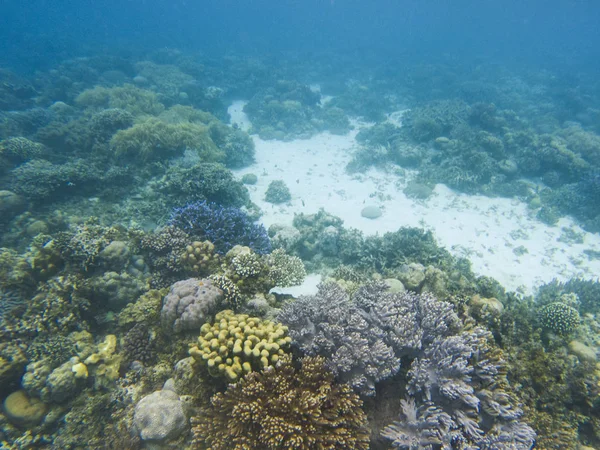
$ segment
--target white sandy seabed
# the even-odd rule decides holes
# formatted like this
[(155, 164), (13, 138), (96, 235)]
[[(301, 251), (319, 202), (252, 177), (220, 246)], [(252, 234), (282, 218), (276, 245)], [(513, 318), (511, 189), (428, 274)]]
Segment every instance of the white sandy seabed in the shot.
[[(585, 232), (569, 218), (562, 218), (556, 226), (548, 226), (537, 220), (526, 204), (514, 199), (494, 198), (458, 193), (438, 183), (432, 196), (426, 201), (408, 199), (402, 191), (406, 183), (396, 175), (373, 169), (364, 174), (352, 175), (346, 173), (345, 168), (358, 144), (354, 141), (358, 128), (353, 131), (342, 137), (323, 132), (309, 139), (287, 142), (262, 140), (257, 135), (252, 136), (256, 146), (255, 164), (234, 173), (239, 177), (251, 172), (258, 176), (257, 185), (248, 186), (252, 201), (260, 207), (263, 213), (261, 221), (265, 227), (275, 224), (291, 225), (295, 213), (314, 214), (321, 209), (342, 219), (345, 227), (357, 228), (367, 235), (395, 231), (402, 226), (420, 227), (432, 230), (438, 242), (456, 256), (463, 256), (469, 259), (476, 274), (494, 277), (508, 290), (517, 290), (526, 294), (534, 293), (537, 287), (555, 278), (564, 281), (576, 276), (595, 280), (600, 274), (600, 260), (589, 260), (584, 250), (600, 251), (600, 235)], [(283, 180), (291, 191), (292, 200), (286, 204), (274, 205), (264, 201), (267, 187), (272, 180)], [(248, 130), (250, 124), (243, 111), (244, 101), (232, 103), (229, 109), (233, 122)], [(582, 244), (565, 243), (558, 240), (563, 233), (563, 228), (569, 228), (585, 236)], [(375, 205), (383, 210), (382, 216), (373, 220), (361, 217), (361, 210), (368, 205)], [(302, 288), (292, 293), (313, 293), (319, 278), (313, 275)]]

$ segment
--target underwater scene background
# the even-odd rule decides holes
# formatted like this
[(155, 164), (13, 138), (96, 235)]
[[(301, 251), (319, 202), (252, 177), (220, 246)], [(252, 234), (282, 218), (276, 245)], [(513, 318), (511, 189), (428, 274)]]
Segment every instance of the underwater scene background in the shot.
[(92, 1), (6, 0), (0, 8), (0, 449), (589, 449), (600, 448), (600, 9), (593, 1), (296, 0)]

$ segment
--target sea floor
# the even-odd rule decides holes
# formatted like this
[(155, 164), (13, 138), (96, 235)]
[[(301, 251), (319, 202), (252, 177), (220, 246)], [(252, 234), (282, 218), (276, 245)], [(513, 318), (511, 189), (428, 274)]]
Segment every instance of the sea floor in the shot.
[[(433, 231), (438, 242), (455, 255), (467, 257), (471, 262), (475, 273), (494, 277), (506, 288), (528, 294), (534, 293), (537, 287), (553, 279), (566, 280), (573, 277), (596, 278), (600, 275), (600, 260), (589, 258), (585, 250), (600, 252), (600, 235), (585, 232), (569, 218), (563, 218), (553, 227), (539, 221), (525, 203), (514, 199), (496, 198), (458, 193), (441, 184), (436, 185), (432, 196), (426, 200), (412, 200), (401, 191), (414, 174), (407, 170), (402, 177), (392, 171), (371, 169), (365, 174), (348, 174), (345, 169), (358, 145), (354, 138), (364, 124), (356, 123), (353, 131), (343, 136), (321, 133), (309, 139), (288, 142), (263, 140), (253, 134), (256, 150), (256, 163), (235, 173), (240, 177), (248, 172), (258, 175), (258, 184), (249, 187), (251, 199), (262, 209), (261, 222), (267, 227), (273, 224), (291, 225), (295, 213), (317, 213), (321, 208), (343, 220), (345, 226), (359, 229), (367, 235), (395, 231), (402, 226), (422, 227)], [(292, 200), (285, 204), (274, 205), (264, 200), (266, 188), (272, 180), (283, 180), (291, 190)], [(244, 101), (232, 103), (229, 109), (233, 122), (246, 130), (251, 125), (243, 112)], [(361, 217), (361, 210), (368, 205), (379, 206), (384, 214), (374, 220)], [(314, 290), (315, 278), (311, 277), (307, 287), (308, 292)], [(579, 236), (578, 242), (573, 242), (573, 232)]]

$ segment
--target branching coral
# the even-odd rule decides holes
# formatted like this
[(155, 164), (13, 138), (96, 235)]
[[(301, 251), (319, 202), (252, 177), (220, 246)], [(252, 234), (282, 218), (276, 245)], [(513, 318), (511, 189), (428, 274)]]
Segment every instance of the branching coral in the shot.
[(346, 449), (365, 450), (369, 448), (369, 434), (365, 427), (366, 416), (362, 410), (362, 403), (349, 386), (335, 384), (333, 375), (325, 369), (322, 358), (303, 358), (301, 369), (295, 370), (290, 357), (283, 357), (278, 365), (260, 373), (254, 372), (247, 375), (237, 383), (230, 386), (225, 393), (215, 395), (211, 401), (212, 409), (203, 411), (201, 415), (192, 419), (194, 437), (197, 445), (206, 445), (213, 450), (247, 449), (252, 450), (294, 449), (299, 450), (320, 449), (325, 450)]
[(285, 251), (282, 249), (275, 249), (267, 258), (267, 263), (269, 267), (269, 277), (274, 285), (279, 286), (291, 286), (301, 284), (306, 276), (306, 271), (303, 263), (301, 259), (295, 256), (286, 255)]
[(325, 357), (327, 366), (334, 374), (360, 392), (367, 395), (375, 395), (375, 383), (396, 373), (400, 366), (400, 358), (395, 355), (392, 347), (384, 339), (384, 331), (375, 324), (369, 324), (366, 311), (356, 308), (347, 293), (336, 283), (321, 284), (317, 295), (310, 297), (304, 296), (295, 301), (284, 305), (278, 319), (290, 327), (290, 335), (296, 344), (304, 353), (312, 356), (319, 355)]
[(257, 253), (262, 254), (267, 253), (272, 249), (264, 226), (253, 223), (249, 216), (240, 209), (231, 207), (223, 207), (216, 204), (202, 201), (189, 204), (181, 208), (176, 208), (171, 216), (170, 224), (183, 230), (194, 238), (210, 240), (214, 245), (217, 253), (225, 253), (237, 244), (248, 246)]
[[(327, 365), (340, 380), (348, 380), (355, 389), (364, 394), (375, 395), (375, 383), (397, 373), (402, 360), (411, 363), (405, 380), (409, 397), (404, 406), (405, 414), (414, 424), (396, 424), (386, 432), (399, 448), (419, 448), (451, 441), (483, 446), (485, 442), (506, 442), (510, 435), (509, 429), (521, 430), (509, 442), (519, 448), (530, 448), (535, 438), (534, 430), (517, 421), (523, 414), (508, 391), (501, 360), (488, 343), (490, 333), (481, 328), (458, 331), (463, 327), (451, 304), (438, 300), (430, 294), (389, 293), (385, 284), (377, 282), (363, 286), (351, 297), (336, 284), (321, 285), (318, 294), (312, 297), (304, 297), (283, 307), (278, 319), (290, 327), (290, 335), (305, 354), (325, 356)], [(411, 409), (411, 400), (417, 406)], [(487, 448), (495, 448), (490, 443)]]

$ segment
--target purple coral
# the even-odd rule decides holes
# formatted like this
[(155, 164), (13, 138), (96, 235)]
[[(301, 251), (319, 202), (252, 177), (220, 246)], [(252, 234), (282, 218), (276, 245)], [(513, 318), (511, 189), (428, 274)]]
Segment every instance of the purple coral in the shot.
[(210, 279), (202, 279), (190, 278), (190, 279), (179, 281), (173, 284), (169, 293), (165, 296), (161, 313), (161, 320), (163, 327), (170, 329), (177, 333), (192, 330), (199, 330), (202, 325), (207, 321), (210, 316), (216, 312), (223, 299), (223, 293), (220, 289), (216, 287)]
[(450, 443), (451, 437), (449, 433), (453, 422), (450, 416), (438, 408), (432, 405), (423, 405), (419, 407), (416, 406), (414, 399), (410, 398), (401, 400), (402, 416), (402, 420), (387, 426), (381, 433), (382, 436), (392, 440), (392, 444), (395, 448), (412, 449), (430, 448), (434, 445), (443, 445), (443, 448), (451, 448)]
[(261, 225), (255, 224), (246, 213), (236, 207), (224, 207), (204, 201), (198, 201), (174, 210), (170, 219), (170, 224), (183, 230), (191, 236), (200, 240), (210, 240), (214, 245), (217, 253), (224, 254), (236, 245), (248, 246), (258, 254), (265, 254), (271, 252), (271, 244), (265, 228)]
[[(535, 441), (535, 432), (529, 426), (518, 421), (523, 412), (514, 401), (510, 395), (498, 386), (502, 361), (494, 359), (489, 353), (488, 340), (492, 337), (488, 331), (479, 327), (455, 335), (436, 337), (412, 363), (408, 375), (407, 391), (418, 404), (433, 406), (451, 418), (449, 434), (454, 442), (464, 442), (482, 449), (529, 449)], [(393, 431), (399, 429), (397, 423), (383, 432), (385, 436), (396, 441)]]
[(455, 448), (518, 449), (530, 448), (535, 440), (535, 432), (528, 426), (519, 422), (522, 412), (511, 396), (500, 387), (502, 361), (493, 357), (489, 343), (490, 333), (481, 327), (458, 333), (463, 327), (451, 304), (439, 300), (429, 294), (389, 293), (384, 283), (371, 283), (360, 288), (352, 298), (336, 283), (321, 285), (316, 296), (303, 297), (283, 307), (278, 319), (288, 326), (290, 335), (304, 353), (324, 356), (330, 369), (343, 381), (347, 381), (362, 394), (375, 395), (374, 383), (397, 373), (402, 359), (411, 363), (405, 380), (409, 397), (402, 402), (403, 419), (387, 427), (383, 433), (398, 448), (408, 449), (427, 448)]
[(383, 333), (381, 329), (370, 324), (364, 317), (364, 312), (354, 307), (349, 295), (336, 283), (320, 284), (318, 293), (314, 296), (302, 296), (297, 300), (284, 306), (277, 319), (289, 327), (290, 336), (305, 354), (313, 356), (318, 355), (325, 357), (328, 368), (341, 380), (348, 383), (355, 389), (365, 395), (375, 395), (375, 382), (389, 377), (396, 373), (400, 367), (400, 358), (396, 357), (392, 348), (383, 339)]

